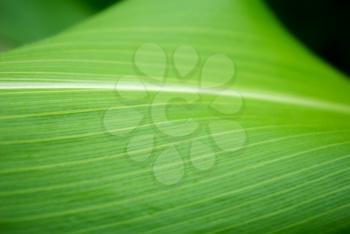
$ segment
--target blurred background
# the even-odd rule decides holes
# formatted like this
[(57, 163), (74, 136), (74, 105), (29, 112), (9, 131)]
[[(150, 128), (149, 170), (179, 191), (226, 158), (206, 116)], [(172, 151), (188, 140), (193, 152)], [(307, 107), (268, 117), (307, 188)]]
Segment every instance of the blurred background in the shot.
[[(265, 0), (277, 16), (287, 28), (292, 33), (311, 49), (325, 60), (332, 64), (349, 76), (350, 72), (350, 1), (332, 0), (304, 1), (302, 0)], [(54, 34), (95, 14), (114, 3), (121, 0), (10, 0), (0, 0), (0, 53), (22, 45), (36, 41)]]

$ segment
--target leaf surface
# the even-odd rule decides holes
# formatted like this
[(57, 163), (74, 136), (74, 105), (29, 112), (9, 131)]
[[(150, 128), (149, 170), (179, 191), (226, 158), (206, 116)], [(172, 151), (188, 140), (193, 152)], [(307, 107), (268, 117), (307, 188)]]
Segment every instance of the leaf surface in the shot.
[(319, 233), (349, 230), (350, 209), (350, 86), (345, 77), (309, 52), (282, 27), (262, 2), (241, 0), (211, 0), (147, 1), (136, 0), (121, 2), (95, 17), (65, 32), (43, 41), (3, 54), (0, 59), (0, 233), (216, 233)]

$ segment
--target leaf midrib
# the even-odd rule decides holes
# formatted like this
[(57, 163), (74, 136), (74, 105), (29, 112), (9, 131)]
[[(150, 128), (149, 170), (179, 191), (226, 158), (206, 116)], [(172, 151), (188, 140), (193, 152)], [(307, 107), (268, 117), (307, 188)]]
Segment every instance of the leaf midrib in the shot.
[(124, 82), (118, 82), (118, 88), (116, 88), (116, 82), (104, 82), (100, 81), (98, 82), (0, 82), (0, 90), (22, 90), (26, 89), (39, 90), (43, 89), (48, 90), (53, 90), (64, 89), (68, 90), (73, 89), (92, 89), (124, 92), (142, 92), (146, 91), (164, 93), (195, 94), (210, 96), (222, 96), (234, 98), (240, 95), (244, 98), (276, 103), (288, 104), (296, 106), (301, 106), (316, 109), (346, 114), (350, 116), (350, 104), (342, 103), (338, 103), (330, 101), (303, 96), (290, 95), (274, 92), (262, 92), (257, 90), (237, 88), (238, 89), (203, 88), (192, 86), (175, 85), (173, 84), (160, 85), (148, 83)]

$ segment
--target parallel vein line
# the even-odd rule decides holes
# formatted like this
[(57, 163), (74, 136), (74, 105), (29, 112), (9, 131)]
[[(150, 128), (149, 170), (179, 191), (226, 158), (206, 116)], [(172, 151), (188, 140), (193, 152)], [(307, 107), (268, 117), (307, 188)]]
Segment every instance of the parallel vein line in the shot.
[(310, 216), (307, 218), (303, 219), (303, 220), (286, 226), (269, 233), (269, 234), (276, 233), (281, 231), (286, 230), (299, 225), (304, 224), (321, 217), (332, 213), (345, 208), (349, 208), (350, 207), (350, 203), (349, 203), (342, 205), (332, 209), (330, 209), (324, 212), (320, 213), (319, 213), (316, 215)]
[[(341, 170), (335, 170), (337, 171), (322, 176), (312, 180), (307, 180), (309, 181), (299, 184), (298, 184), (292, 187), (288, 187), (287, 189), (280, 190), (276, 192), (271, 193), (267, 195), (261, 196), (257, 198), (249, 200), (246, 202), (240, 203), (237, 205), (228, 209), (221, 210), (217, 212), (211, 212), (206, 215), (201, 216), (192, 218), (190, 219), (185, 219), (184, 221), (175, 223), (155, 229), (152, 230), (148, 233), (153, 233), (160, 230), (169, 228), (171, 226), (177, 226), (178, 224), (189, 223), (193, 222), (195, 220), (201, 220), (210, 217), (214, 217), (214, 215), (221, 214), (225, 213), (225, 211), (237, 209), (248, 205), (251, 205), (270, 198), (288, 193), (304, 187), (307, 185), (310, 185), (319, 182), (323, 181), (333, 176), (338, 175), (349, 170), (349, 168), (345, 168)], [(239, 213), (238, 215), (235, 216), (239, 216)], [(232, 216), (229, 217), (232, 218)]]
[(259, 221), (263, 219), (268, 218), (272, 216), (278, 215), (292, 210), (296, 208), (300, 207), (304, 205), (310, 204), (311, 202), (316, 201), (320, 199), (328, 197), (330, 195), (347, 190), (350, 188), (350, 185), (346, 186), (345, 186), (338, 189), (332, 190), (331, 191), (314, 197), (306, 200), (295, 205), (290, 206), (280, 209), (276, 211), (271, 212), (261, 216), (248, 220), (237, 225), (234, 225), (226, 227), (223, 229), (218, 230), (215, 232), (213, 233), (218, 233), (226, 230), (230, 230), (232, 228), (237, 227), (254, 222)]
[[(171, 210), (175, 210), (186, 207), (190, 207), (194, 205), (212, 201), (213, 200), (240, 192), (273, 182), (275, 182), (279, 180), (302, 172), (308, 170), (317, 168), (325, 164), (342, 160), (342, 159), (350, 157), (350, 155), (346, 155), (341, 157), (324, 162), (310, 167), (284, 174), (284, 175), (276, 177), (254, 184), (243, 187), (236, 190), (231, 191), (207, 198), (202, 199), (195, 202), (185, 204), (161, 211), (162, 213), (167, 212)], [(134, 200), (140, 199), (144, 199), (145, 197), (144, 195), (138, 196), (119, 201), (109, 203), (90, 206), (82, 208), (68, 210), (59, 212), (55, 212), (37, 215), (28, 216), (12, 220), (6, 220), (7, 222), (26, 221), (61, 216), (83, 212), (86, 212), (116, 206), (114, 205), (120, 204)], [(250, 169), (254, 169), (276, 162), (286, 159), (305, 154), (311, 152), (329, 148), (350, 143), (350, 142), (342, 142), (333, 144), (325, 145), (307, 150), (302, 151), (272, 160), (268, 160), (262, 163), (258, 163), (254, 165), (246, 167), (229, 174), (230, 175), (237, 174)], [(214, 181), (225, 176), (229, 176), (226, 174), (201, 181), (199, 184), (206, 183), (210, 181), (215, 180)], [(134, 219), (126, 220), (116, 224), (129, 223), (139, 219), (143, 219), (145, 217), (141, 216)], [(152, 193), (145, 196), (147, 197), (152, 197), (161, 194), (162, 192), (158, 193)]]
[[(348, 158), (350, 157), (350, 155), (347, 155), (331, 160), (309, 167), (298, 170), (288, 173), (285, 174), (281, 176), (272, 178), (273, 179), (268, 179), (261, 182), (243, 187), (229, 192), (224, 194), (224, 196), (231, 195), (247, 190), (255, 188), (255, 187), (268, 184), (272, 182), (276, 182), (282, 179), (287, 178), (294, 175), (323, 166), (333, 162)], [(179, 206), (161, 211), (157, 214), (177, 210), (183, 208), (190, 207), (196, 204), (201, 204), (205, 202), (209, 202), (212, 201), (217, 198), (222, 197), (223, 197), (223, 193), (219, 195), (211, 197), (208, 199), (204, 199), (194, 202)], [(139, 220), (145, 219), (145, 218), (149, 217), (148, 215), (144, 215), (142, 216), (136, 217), (132, 219), (101, 226), (97, 226), (93, 228), (90, 229), (93, 230), (99, 230), (103, 228), (121, 225), (122, 224), (129, 224)]]

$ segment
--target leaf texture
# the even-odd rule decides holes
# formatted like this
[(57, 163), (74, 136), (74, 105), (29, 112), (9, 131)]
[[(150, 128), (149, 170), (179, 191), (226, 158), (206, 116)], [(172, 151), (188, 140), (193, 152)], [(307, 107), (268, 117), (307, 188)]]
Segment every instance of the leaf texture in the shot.
[(150, 0), (128, 0), (119, 3), (89, 20), (56, 36), (2, 55), (0, 61), (0, 233), (334, 233), (350, 230), (350, 85), (344, 76), (313, 55), (285, 30), (262, 2), (241, 0), (184, 0), (172, 1)]

